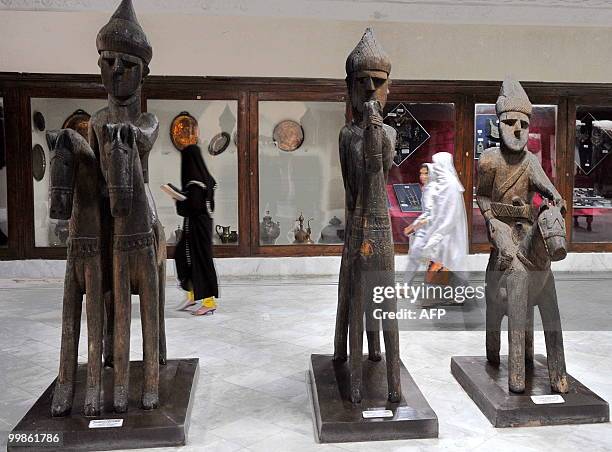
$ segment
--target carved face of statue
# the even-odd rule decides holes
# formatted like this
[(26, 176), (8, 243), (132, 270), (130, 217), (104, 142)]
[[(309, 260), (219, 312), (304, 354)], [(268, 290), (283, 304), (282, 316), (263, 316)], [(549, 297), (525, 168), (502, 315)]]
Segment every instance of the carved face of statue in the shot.
[(419, 174), (419, 178), (420, 184), (424, 186), (428, 183), (429, 179), (429, 172), (427, 167), (425, 166), (424, 166), (420, 168)]
[(112, 96), (119, 99), (126, 99), (134, 95), (141, 86), (146, 70), (143, 61), (138, 57), (124, 53), (108, 51), (103, 51), (100, 55), (99, 62), (103, 83), (107, 92)]
[(363, 71), (349, 75), (348, 84), (349, 94), (353, 111), (358, 113), (358, 116), (362, 116), (364, 112), (364, 103), (370, 101), (375, 100), (379, 101), (381, 107), (385, 107), (389, 90), (389, 82), (388, 74), (383, 71)]
[(520, 152), (524, 150), (527, 144), (529, 136), (529, 131), (530, 119), (526, 114), (518, 112), (509, 112), (500, 114), (500, 136), (505, 148), (513, 152)]

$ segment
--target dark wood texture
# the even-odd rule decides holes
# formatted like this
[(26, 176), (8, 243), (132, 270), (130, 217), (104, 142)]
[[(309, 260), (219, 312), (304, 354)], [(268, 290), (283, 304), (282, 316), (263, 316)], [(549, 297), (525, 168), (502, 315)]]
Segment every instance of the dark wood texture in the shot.
[[(393, 286), (395, 282), (394, 250), (386, 187), (389, 171), (392, 165), (396, 136), (395, 130), (383, 122), (382, 114), (389, 92), (389, 74), (391, 63), (388, 56), (376, 41), (371, 29), (367, 28), (360, 42), (346, 59), (347, 79), (352, 120), (340, 130), (339, 156), (345, 190), (346, 225), (338, 288), (338, 300), (334, 344), (334, 360), (344, 361), (348, 358), (350, 370), (350, 388), (342, 388), (349, 391), (350, 399), (354, 404), (362, 401), (363, 364), (362, 359), (364, 332), (367, 336), (369, 360), (380, 361), (381, 353), (380, 334), (382, 330), (387, 358), (387, 388), (389, 401), (398, 402), (401, 396), (399, 342), (398, 324), (396, 319), (376, 319), (373, 314), (374, 306), (372, 295), (375, 287)], [(385, 312), (397, 312), (397, 300), (394, 296), (384, 300), (380, 307)]]
[(516, 394), (509, 391), (507, 386), (508, 370), (505, 364), (498, 366), (490, 364), (485, 357), (467, 356), (457, 356), (451, 358), (451, 373), (491, 423), (494, 427), (521, 427), (569, 424), (602, 423), (609, 422), (609, 404), (569, 374), (568, 376), (570, 391), (562, 396), (565, 403), (536, 405), (530, 396), (553, 395), (549, 383), (546, 358), (540, 354), (535, 357), (534, 367), (529, 369), (529, 383), (523, 394)]
[[(12, 433), (27, 432), (53, 432), (62, 433), (64, 445), (59, 450), (78, 451), (132, 449), (181, 446), (186, 444), (199, 370), (198, 359), (171, 360), (160, 370), (160, 409), (146, 412), (139, 410), (141, 394), (139, 389), (142, 385), (143, 375), (143, 364), (139, 361), (130, 362), (130, 389), (129, 400), (130, 410), (125, 414), (113, 413), (113, 370), (108, 368), (104, 369), (104, 397), (101, 416), (95, 417), (86, 417), (79, 411), (75, 411), (70, 416), (52, 419), (49, 415), (55, 382), (50, 385), (15, 428)], [(76, 377), (76, 390), (75, 399), (77, 406), (82, 406), (85, 398), (86, 380), (86, 365), (79, 365)], [(89, 421), (97, 419), (123, 419), (123, 427), (89, 429)], [(49, 448), (29, 448), (8, 446), (8, 451), (49, 451)]]
[[(347, 389), (349, 385), (349, 369), (346, 363), (334, 361), (331, 355), (319, 355), (311, 355), (310, 369), (307, 382), (313, 410), (316, 431), (319, 441), (323, 443), (356, 442), (426, 438), (438, 438), (438, 420), (436, 415), (407, 370), (400, 361), (401, 384), (402, 390), (401, 399), (396, 403), (388, 402), (386, 390), (386, 364), (384, 355), (381, 361), (373, 362), (366, 356), (362, 357), (365, 377), (362, 404), (352, 404)], [(381, 409), (393, 411), (393, 418), (364, 419), (362, 412), (370, 409)]]
[[(179, 99), (239, 99), (239, 138), (239, 150), (243, 158), (239, 160), (239, 200), (240, 242), (238, 246), (215, 246), (215, 255), (219, 257), (260, 256), (309, 256), (340, 255), (341, 247), (329, 248), (322, 246), (259, 246), (257, 230), (262, 216), (258, 210), (257, 155), (257, 104), (251, 99), (280, 100), (345, 101), (347, 96), (345, 80), (338, 79), (270, 78), (208, 76), (148, 76), (143, 87), (143, 112), (148, 98)], [(35, 248), (34, 242), (33, 188), (30, 182), (31, 168), (31, 133), (30, 98), (35, 97), (78, 98), (105, 98), (106, 94), (99, 75), (74, 74), (0, 73), (0, 92), (5, 102), (7, 163), (8, 184), (12, 189), (8, 192), (9, 247), (0, 249), (0, 259), (66, 259), (66, 248)], [(498, 81), (394, 80), (389, 101), (455, 102), (457, 115), (455, 165), (465, 188), (466, 205), (471, 206), (473, 142), (473, 129), (474, 104), (494, 102), (499, 88)], [(612, 84), (591, 84), (524, 82), (523, 86), (534, 103), (548, 103), (558, 105), (557, 131), (557, 187), (571, 207), (574, 157), (574, 126), (576, 105), (612, 105)], [(578, 252), (612, 252), (612, 242), (602, 243), (569, 243), (570, 250)], [(471, 244), (471, 253), (489, 252), (489, 244)], [(394, 249), (399, 253), (407, 253), (407, 245), (397, 244)], [(173, 247), (168, 247), (168, 256), (173, 258)], [(568, 222), (568, 233), (571, 238), (571, 222)], [(471, 218), (471, 208), (466, 211)]]
[[(500, 365), (501, 328), (503, 318), (507, 315), (509, 333), (508, 384), (511, 391), (521, 393), (526, 387), (526, 370), (533, 362), (533, 313), (535, 306), (539, 308), (545, 335), (551, 386), (556, 392), (565, 393), (569, 391), (566, 372), (561, 323), (551, 262), (564, 259), (567, 254), (565, 219), (565, 201), (546, 175), (539, 162), (527, 148), (530, 122), (533, 107), (521, 85), (516, 80), (506, 79), (503, 83), (496, 107), (500, 130), (501, 146), (485, 150), (480, 157), (478, 164), (477, 202), (487, 226), (492, 249), (486, 274), (486, 347), (489, 363)], [(545, 200), (536, 215), (533, 211), (532, 199), (537, 193)]]

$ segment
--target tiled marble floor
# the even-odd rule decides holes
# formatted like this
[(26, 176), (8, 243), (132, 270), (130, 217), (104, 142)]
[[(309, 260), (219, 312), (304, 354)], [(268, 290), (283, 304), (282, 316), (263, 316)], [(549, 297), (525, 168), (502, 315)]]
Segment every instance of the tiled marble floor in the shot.
[[(224, 281), (219, 311), (212, 317), (198, 318), (171, 310), (183, 295), (173, 287), (168, 288), (167, 332), (169, 355), (173, 357), (199, 357), (201, 369), (188, 445), (179, 451), (283, 451), (352, 450), (356, 451), (453, 450), (463, 449), (480, 451), (553, 450), (584, 450), (595, 451), (612, 450), (612, 424), (508, 429), (494, 429), (452, 377), (449, 370), (451, 355), (483, 354), (484, 332), (405, 331), (401, 333), (401, 349), (404, 363), (439, 417), (440, 439), (394, 442), (320, 445), (315, 442), (305, 382), (305, 374), (310, 353), (331, 353), (337, 289), (334, 279), (313, 279)], [(59, 352), (62, 286), (60, 281), (2, 281), (0, 288), (0, 431), (7, 432), (13, 427), (56, 375)], [(568, 371), (606, 400), (612, 401), (612, 332), (584, 332), (568, 331), (565, 335)], [(559, 282), (559, 294), (569, 293), (578, 303), (585, 283), (574, 278)], [(589, 280), (589, 296), (609, 298), (610, 279)], [(132, 339), (133, 359), (139, 359), (141, 347), (138, 314), (135, 308)], [(545, 351), (541, 332), (537, 338), (536, 353)], [(85, 361), (86, 341), (81, 337), (81, 358)]]

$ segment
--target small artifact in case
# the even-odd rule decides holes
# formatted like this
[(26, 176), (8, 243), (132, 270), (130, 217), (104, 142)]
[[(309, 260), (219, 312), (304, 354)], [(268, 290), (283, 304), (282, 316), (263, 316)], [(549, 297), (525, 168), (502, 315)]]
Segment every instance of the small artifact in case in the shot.
[(81, 109), (79, 109), (66, 119), (62, 127), (64, 129), (70, 129), (74, 130), (87, 140), (88, 138), (88, 130), (89, 124), (91, 117), (88, 113)]
[(231, 141), (231, 136), (226, 132), (221, 132), (213, 137), (210, 142), (208, 149), (209, 154), (214, 156), (222, 154), (228, 147)]
[(198, 143), (199, 135), (200, 134), (199, 127), (197, 120), (191, 115), (187, 111), (182, 112), (174, 118), (171, 124), (170, 131), (171, 140), (174, 146), (177, 150), (181, 151), (190, 145), (194, 145)]
[(273, 139), (275, 144), (281, 151), (292, 152), (300, 148), (304, 141), (304, 132), (302, 126), (298, 123), (292, 120), (285, 120), (276, 125), (273, 132)]

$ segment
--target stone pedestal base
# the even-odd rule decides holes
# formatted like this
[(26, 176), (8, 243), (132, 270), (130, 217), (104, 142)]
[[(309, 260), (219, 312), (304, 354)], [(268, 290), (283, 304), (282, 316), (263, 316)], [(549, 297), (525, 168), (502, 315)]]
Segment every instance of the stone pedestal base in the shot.
[[(486, 357), (451, 357), (451, 372), (455, 378), (489, 420), (496, 427), (517, 427), (568, 424), (600, 423), (609, 421), (609, 404), (568, 374), (570, 392), (566, 394), (557, 394), (563, 398), (563, 403), (550, 403), (536, 404), (530, 396), (554, 395), (550, 387), (546, 358), (537, 354), (533, 368), (527, 368), (525, 392), (521, 394), (511, 393), (508, 388), (508, 380), (507, 357), (502, 357), (500, 366), (494, 366), (488, 363)], [(547, 400), (537, 400), (542, 403)]]
[[(363, 374), (363, 398), (361, 404), (352, 404), (349, 397), (349, 379), (348, 362), (334, 362), (331, 355), (312, 354), (309, 375), (310, 394), (313, 406), (315, 424), (319, 441), (324, 443), (339, 442), (354, 442), (427, 438), (438, 438), (438, 419), (402, 363), (401, 368), (402, 399), (400, 403), (390, 403), (387, 399), (386, 363), (384, 358), (379, 362), (372, 362), (364, 355)], [(391, 410), (393, 417), (364, 419), (363, 412), (374, 409)]]
[[(11, 433), (29, 432), (27, 433), (46, 432), (61, 433), (64, 445), (54, 450), (72, 450), (76, 451), (107, 450), (164, 447), (185, 445), (186, 441), (192, 404), (198, 373), (198, 359), (186, 359), (182, 360), (169, 360), (166, 366), (160, 366), (160, 383), (159, 387), (160, 405), (158, 409), (147, 411), (140, 408), (141, 393), (143, 373), (142, 362), (130, 362), (130, 391), (128, 412), (123, 414), (113, 413), (113, 369), (103, 369), (103, 414), (98, 417), (86, 417), (82, 414), (85, 394), (86, 374), (86, 365), (79, 365), (72, 414), (64, 417), (51, 417), (51, 403), (55, 382), (47, 389)], [(123, 419), (122, 427), (90, 428), (90, 420)], [(49, 447), (13, 447), (9, 444), (8, 451), (50, 451)]]

